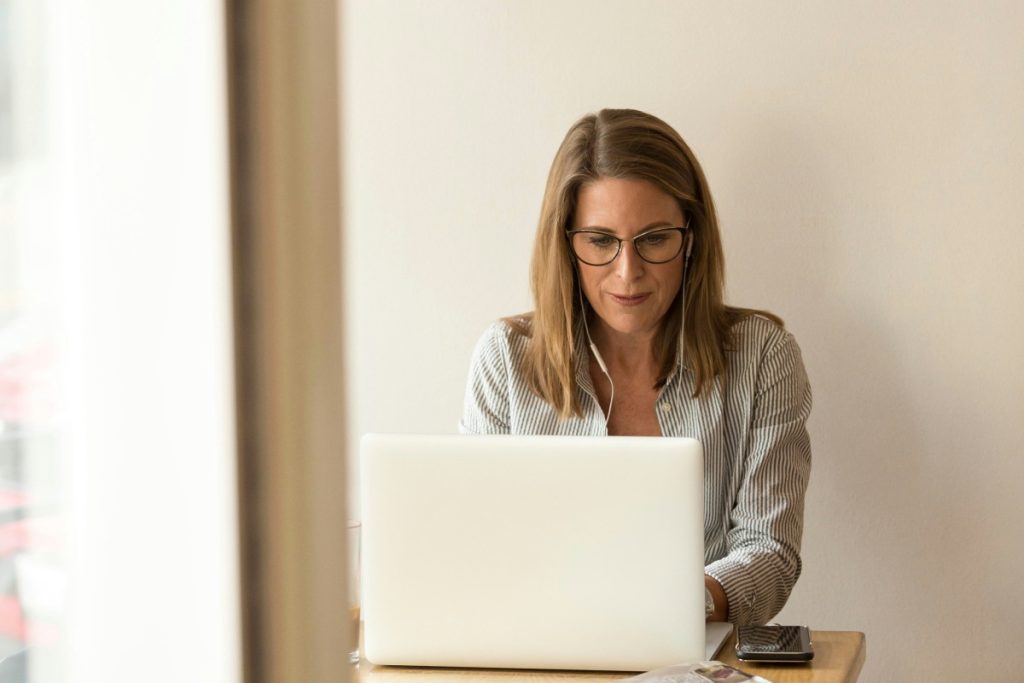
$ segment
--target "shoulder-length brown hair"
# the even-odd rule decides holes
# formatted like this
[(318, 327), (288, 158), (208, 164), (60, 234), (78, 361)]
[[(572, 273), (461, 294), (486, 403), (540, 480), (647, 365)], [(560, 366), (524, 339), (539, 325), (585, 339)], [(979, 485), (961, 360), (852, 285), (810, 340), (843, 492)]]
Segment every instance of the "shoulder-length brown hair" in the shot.
[(529, 327), (509, 321), (531, 335), (524, 366), (530, 388), (552, 405), (563, 418), (583, 414), (577, 398), (575, 372), (577, 345), (583, 314), (576, 289), (579, 285), (565, 231), (572, 225), (578, 194), (582, 186), (600, 178), (624, 178), (647, 181), (677, 199), (694, 239), (690, 264), (686, 270), (685, 308), (678, 293), (655, 338), (655, 348), (660, 370), (655, 388), (663, 385), (677, 362), (678, 343), (685, 311), (684, 359), (695, 375), (695, 396), (710, 390), (715, 377), (724, 376), (733, 323), (756, 312), (782, 325), (782, 320), (768, 313), (724, 305), (724, 260), (716, 213), (705, 176), (695, 156), (677, 132), (662, 120), (640, 111), (607, 109), (583, 117), (569, 129), (552, 163), (544, 195), (531, 263), (531, 282), (535, 307)]

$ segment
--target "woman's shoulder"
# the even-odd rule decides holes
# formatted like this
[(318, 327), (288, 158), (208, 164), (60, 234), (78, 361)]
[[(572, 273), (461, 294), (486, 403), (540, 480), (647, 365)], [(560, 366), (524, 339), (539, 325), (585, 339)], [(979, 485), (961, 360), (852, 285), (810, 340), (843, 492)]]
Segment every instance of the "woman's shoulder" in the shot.
[(533, 317), (532, 312), (506, 317), (494, 321), (488, 329), (488, 333), (499, 336), (511, 345), (519, 345), (524, 344), (532, 337), (533, 325)]
[(762, 357), (770, 355), (784, 347), (796, 347), (796, 342), (792, 333), (785, 329), (780, 319), (758, 311), (743, 311), (738, 313), (736, 318), (731, 327), (731, 337), (730, 352), (744, 356)]
[(810, 388), (800, 349), (792, 333), (785, 329), (777, 317), (754, 311), (737, 319), (733, 326), (728, 361), (730, 381), (741, 387), (752, 387), (758, 392), (772, 391), (777, 395), (787, 395), (794, 401), (805, 402), (809, 410)]
[(505, 356), (510, 355), (516, 355), (524, 348), (532, 333), (532, 314), (523, 314), (499, 319), (489, 324), (482, 334), (477, 344), (478, 352), (483, 350), (496, 351)]
[(503, 326), (511, 332), (520, 336), (530, 337), (533, 326), (533, 313), (529, 312), (501, 318), (493, 324)]

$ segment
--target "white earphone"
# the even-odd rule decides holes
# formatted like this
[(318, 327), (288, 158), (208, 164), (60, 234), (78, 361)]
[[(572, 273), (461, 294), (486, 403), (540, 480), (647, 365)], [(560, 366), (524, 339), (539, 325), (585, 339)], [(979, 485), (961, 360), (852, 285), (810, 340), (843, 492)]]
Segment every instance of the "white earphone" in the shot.
[[(688, 267), (691, 255), (693, 243), (693, 233), (688, 230), (687, 239), (687, 244), (682, 278), (680, 295), (682, 310), (680, 337), (678, 352), (680, 364), (684, 361), (685, 343), (686, 303), (686, 286)], [(686, 222), (688, 227), (689, 221)]]
[(578, 267), (574, 260), (574, 267), (576, 267), (577, 277), (577, 287), (581, 309), (580, 309), (589, 348), (603, 373), (608, 380), (611, 388), (611, 392), (608, 409), (605, 422), (606, 428), (610, 419), (611, 411), (614, 400), (614, 384), (606, 365), (600, 353), (590, 335), (589, 328), (582, 290), (582, 282)]

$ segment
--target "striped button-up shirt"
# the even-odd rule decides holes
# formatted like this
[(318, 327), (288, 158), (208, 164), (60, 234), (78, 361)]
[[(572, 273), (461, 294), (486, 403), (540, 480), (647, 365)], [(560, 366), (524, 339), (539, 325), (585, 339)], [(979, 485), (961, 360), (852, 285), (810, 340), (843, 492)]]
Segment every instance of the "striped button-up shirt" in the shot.
[[(766, 623), (782, 609), (801, 571), (800, 549), (805, 491), (810, 471), (811, 449), (805, 424), (811, 408), (811, 392), (798, 345), (792, 335), (764, 317), (751, 316), (734, 325), (732, 349), (727, 352), (727, 379), (716, 378), (711, 391), (694, 398), (694, 374), (681, 363), (669, 377), (655, 404), (662, 435), (695, 438), (703, 444), (705, 461), (705, 573), (721, 583), (729, 603), (729, 620), (737, 624)], [(553, 407), (528, 388), (522, 366), (529, 339), (501, 320), (493, 324), (480, 339), (473, 354), (460, 432), (474, 434), (533, 434), (595, 436), (607, 434), (605, 417), (594, 392), (585, 348), (576, 349), (577, 396), (584, 415), (560, 420)]]

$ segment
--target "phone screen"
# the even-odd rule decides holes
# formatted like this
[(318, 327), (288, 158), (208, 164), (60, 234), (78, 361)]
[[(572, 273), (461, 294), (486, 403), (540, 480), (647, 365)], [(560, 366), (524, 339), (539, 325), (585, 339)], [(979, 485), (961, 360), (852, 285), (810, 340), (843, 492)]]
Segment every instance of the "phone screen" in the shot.
[(738, 639), (737, 652), (739, 657), (745, 659), (792, 659), (805, 660), (813, 655), (808, 628), (801, 626), (743, 626), (738, 629)]

